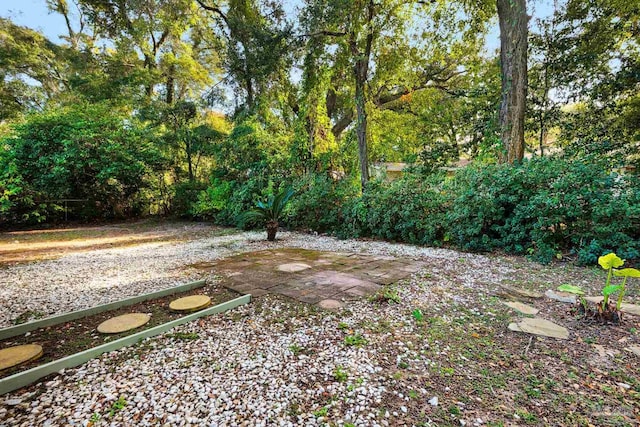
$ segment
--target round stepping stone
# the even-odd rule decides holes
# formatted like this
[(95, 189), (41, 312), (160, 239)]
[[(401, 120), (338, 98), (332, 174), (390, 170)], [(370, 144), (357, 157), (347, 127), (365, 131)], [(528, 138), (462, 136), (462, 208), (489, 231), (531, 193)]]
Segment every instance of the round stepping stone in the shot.
[(534, 315), (536, 314), (540, 311), (534, 307), (528, 305), (517, 301), (506, 301), (508, 302), (503, 302), (503, 304), (523, 314), (528, 315)]
[(562, 339), (567, 339), (569, 334), (567, 329), (545, 319), (537, 318), (525, 318), (517, 323), (512, 323), (508, 325), (508, 328), (513, 331), (527, 333), (536, 335)]
[(150, 316), (144, 313), (130, 313), (111, 318), (101, 323), (97, 328), (98, 332), (105, 334), (117, 334), (137, 328), (149, 322)]
[(211, 301), (210, 297), (203, 295), (193, 295), (181, 298), (180, 298), (171, 302), (169, 306), (171, 310), (178, 311), (183, 311), (187, 312), (192, 311), (196, 311), (206, 307), (210, 305)]
[(41, 346), (36, 344), (28, 344), (24, 345), (14, 346), (0, 350), (0, 371), (10, 368), (29, 361), (35, 360), (42, 356), (43, 350)]
[(290, 273), (302, 271), (311, 268), (311, 266), (307, 264), (303, 263), (288, 263), (286, 264), (282, 264), (277, 267), (278, 271), (288, 272)]
[(319, 301), (318, 306), (324, 309), (331, 310), (337, 310), (343, 307), (345, 305), (341, 302), (333, 299), (324, 299), (324, 300)]

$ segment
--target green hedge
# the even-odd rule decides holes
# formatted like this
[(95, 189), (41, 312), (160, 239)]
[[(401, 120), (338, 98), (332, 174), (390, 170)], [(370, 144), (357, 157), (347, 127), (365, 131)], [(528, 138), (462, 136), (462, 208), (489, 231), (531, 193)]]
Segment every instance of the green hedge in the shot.
[(568, 251), (576, 252), (581, 263), (594, 263), (602, 253), (612, 250), (628, 258), (638, 258), (640, 230), (640, 186), (636, 176), (619, 176), (596, 158), (573, 160), (553, 158), (539, 158), (516, 165), (496, 165), (465, 168), (446, 184), (451, 194), (447, 216), (447, 237), (454, 244), (463, 249), (481, 251), (499, 249), (518, 254), (526, 253), (543, 262), (548, 262), (557, 254)]
[(427, 179), (415, 176), (409, 176), (391, 183), (371, 182), (362, 196), (347, 203), (342, 210), (344, 218), (337, 232), (341, 237), (372, 237), (395, 241), (426, 245), (440, 245), (443, 240), (446, 227), (445, 221), (446, 211), (448, 207), (447, 199), (442, 189), (442, 177), (431, 177)]
[(343, 207), (346, 202), (355, 198), (358, 193), (358, 183), (356, 179), (350, 178), (335, 180), (325, 174), (311, 174), (296, 183), (295, 187), (296, 193), (290, 203), (286, 222), (289, 227), (297, 229), (310, 230), (322, 233), (339, 230), (344, 219), (342, 213)]
[(24, 121), (13, 126), (10, 133), (0, 138), (0, 225), (14, 226), (21, 223), (29, 224), (55, 220), (63, 216), (63, 205), (55, 200), (64, 199), (86, 199), (87, 203), (74, 205), (71, 214), (76, 219), (87, 219), (138, 216), (146, 205), (146, 201), (142, 199), (142, 194), (150, 185), (150, 178), (163, 161), (162, 155), (154, 143), (154, 133), (142, 124), (131, 121), (130, 115), (107, 104), (79, 104), (75, 106), (49, 110), (27, 116)]
[(640, 256), (640, 182), (636, 176), (615, 174), (606, 164), (596, 158), (569, 159), (557, 158), (537, 158), (518, 165), (483, 165), (462, 169), (453, 178), (409, 176), (391, 183), (372, 182), (363, 195), (344, 204), (342, 212), (343, 219), (334, 230), (341, 237), (373, 237), (388, 240), (435, 246), (449, 244), (464, 250), (475, 251), (503, 250), (508, 253), (529, 255), (540, 262), (550, 262), (553, 258), (562, 254), (571, 253), (583, 264), (593, 264), (602, 253), (613, 251), (629, 259)]
[[(594, 264), (600, 255), (612, 250), (627, 259), (638, 258), (640, 254), (640, 183), (637, 176), (617, 174), (597, 157), (574, 159), (547, 157), (525, 161), (521, 164), (478, 165), (462, 169), (453, 176), (409, 174), (394, 182), (370, 182), (364, 194), (359, 194), (358, 179), (348, 178), (335, 181), (325, 174), (311, 174), (293, 183), (297, 191), (289, 207), (285, 224), (291, 228), (332, 233), (342, 238), (372, 237), (386, 240), (433, 246), (448, 245), (470, 251), (486, 251), (501, 250), (508, 253), (528, 255), (541, 262), (549, 262), (557, 255), (571, 253), (583, 264)], [(195, 213), (221, 224), (243, 226), (238, 222), (239, 214), (251, 206), (256, 197), (263, 196), (276, 185), (268, 178), (256, 176), (241, 183), (217, 180), (199, 194)]]

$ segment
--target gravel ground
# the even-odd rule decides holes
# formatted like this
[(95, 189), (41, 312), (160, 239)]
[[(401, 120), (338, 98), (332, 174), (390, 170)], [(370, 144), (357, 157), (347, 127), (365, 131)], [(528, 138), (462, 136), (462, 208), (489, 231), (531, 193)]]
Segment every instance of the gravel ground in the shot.
[[(427, 261), (427, 267), (393, 288), (399, 304), (375, 304), (366, 300), (353, 302), (336, 314), (276, 296), (261, 297), (250, 304), (220, 315), (207, 317), (132, 347), (113, 352), (38, 384), (5, 396), (0, 411), (0, 425), (186, 425), (307, 426), (484, 425), (558, 425), (599, 424), (591, 404), (569, 402), (579, 370), (568, 379), (563, 373), (569, 364), (580, 366), (584, 359), (577, 353), (567, 353), (566, 344), (543, 338), (535, 339), (505, 330), (511, 313), (492, 296), (500, 283), (525, 282), (530, 289), (543, 290), (570, 277), (575, 284), (587, 285), (592, 279), (593, 271), (571, 267), (544, 267), (521, 259), (465, 254), (449, 250), (364, 241), (339, 241), (332, 238), (281, 232), (278, 242), (265, 243), (263, 233), (241, 233), (223, 236), (206, 237), (183, 243), (157, 244), (97, 251), (0, 270), (3, 285), (2, 318), (4, 324), (25, 310), (37, 310), (51, 314), (81, 308), (199, 278), (208, 273), (180, 266), (217, 259), (238, 252), (283, 247), (406, 256)], [(578, 402), (599, 401), (601, 412), (628, 420), (638, 419), (637, 392), (635, 406), (619, 396), (590, 391)], [(540, 384), (528, 391), (531, 377), (548, 371), (548, 390)], [(618, 354), (612, 369), (628, 365), (629, 361)], [(424, 320), (411, 315), (415, 309), (424, 314)], [(637, 367), (628, 374), (637, 378)], [(572, 392), (560, 392), (565, 384)]]
[[(246, 232), (232, 235), (201, 238), (187, 242), (171, 243), (157, 242), (121, 248), (107, 249), (72, 254), (53, 260), (16, 265), (0, 270), (0, 286), (3, 290), (0, 300), (0, 327), (11, 326), (15, 318), (26, 312), (47, 316), (82, 309), (200, 279), (207, 274), (196, 269), (183, 269), (185, 265), (214, 260), (240, 252), (284, 246), (301, 247), (309, 249), (362, 252), (411, 256), (448, 257), (451, 251), (369, 242), (338, 241), (331, 238), (281, 232), (278, 241), (267, 245), (261, 232)], [(190, 227), (181, 225), (187, 233)], [(201, 228), (196, 224), (192, 228)]]

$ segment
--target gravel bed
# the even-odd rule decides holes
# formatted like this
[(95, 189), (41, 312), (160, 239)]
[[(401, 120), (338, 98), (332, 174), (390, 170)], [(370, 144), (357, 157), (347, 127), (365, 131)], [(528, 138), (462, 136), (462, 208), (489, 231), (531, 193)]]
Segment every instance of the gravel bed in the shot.
[[(552, 375), (561, 398), (572, 395), (585, 363), (576, 349), (590, 348), (580, 339), (567, 349), (567, 343), (529, 337), (508, 332), (505, 327), (512, 313), (493, 296), (499, 284), (521, 279), (531, 290), (543, 290), (570, 277), (575, 284), (589, 284), (593, 272), (572, 267), (545, 267), (517, 258), (475, 255), (453, 251), (367, 241), (339, 241), (328, 237), (280, 232), (278, 242), (264, 242), (264, 233), (253, 232), (198, 239), (180, 244), (159, 244), (92, 252), (0, 271), (18, 306), (2, 308), (6, 320), (25, 309), (65, 311), (107, 301), (168, 286), (179, 280), (197, 279), (208, 273), (179, 266), (216, 259), (238, 252), (284, 247), (403, 256), (426, 260), (426, 268), (394, 287), (399, 304), (378, 304), (365, 300), (352, 302), (336, 314), (270, 294), (227, 313), (201, 319), (134, 346), (107, 354), (43, 382), (2, 397), (0, 425), (110, 425), (311, 426), (482, 425), (492, 419), (504, 425), (567, 425), (583, 418), (562, 419), (573, 412), (598, 425), (590, 407), (535, 398), (541, 386), (523, 401), (517, 387), (544, 371)], [(638, 416), (637, 410), (623, 405), (624, 398), (596, 395), (593, 399), (628, 418)], [(624, 370), (630, 361), (619, 355), (611, 367)], [(571, 362), (577, 368), (569, 380), (562, 373)], [(425, 318), (418, 322), (411, 314), (418, 308)], [(560, 393), (559, 388), (566, 385), (571, 393)], [(590, 391), (577, 402), (588, 401)], [(20, 295), (27, 289), (32, 299)]]
[(0, 327), (11, 326), (16, 318), (27, 313), (42, 317), (78, 310), (158, 290), (207, 277), (207, 273), (196, 269), (183, 269), (185, 265), (215, 260), (240, 252), (287, 246), (321, 250), (445, 258), (453, 255), (452, 251), (373, 242), (340, 241), (329, 237), (316, 237), (295, 233), (279, 233), (279, 241), (272, 243), (264, 242), (264, 232), (244, 232), (236, 234), (212, 237), (177, 243), (151, 243), (128, 247), (98, 250), (72, 254), (53, 260), (16, 265), (0, 270), (0, 287), (3, 291), (0, 297)]

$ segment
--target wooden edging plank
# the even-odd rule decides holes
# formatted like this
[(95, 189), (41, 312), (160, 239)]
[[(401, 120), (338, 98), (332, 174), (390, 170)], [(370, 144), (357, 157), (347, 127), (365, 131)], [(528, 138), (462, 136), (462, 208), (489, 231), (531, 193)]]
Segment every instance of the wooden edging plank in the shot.
[(146, 338), (158, 335), (178, 326), (204, 316), (220, 313), (251, 302), (251, 295), (245, 295), (232, 300), (169, 322), (119, 339), (57, 360), (52, 361), (43, 365), (0, 379), (0, 396), (33, 383), (46, 376), (61, 370), (78, 366), (104, 353), (116, 350), (137, 343)]
[(0, 340), (2, 340), (26, 333), (41, 328), (55, 325), (100, 313), (132, 305), (149, 300), (188, 291), (205, 286), (207, 280), (201, 280), (177, 286), (113, 302), (86, 309), (76, 311), (53, 316), (6, 328), (0, 329)]

